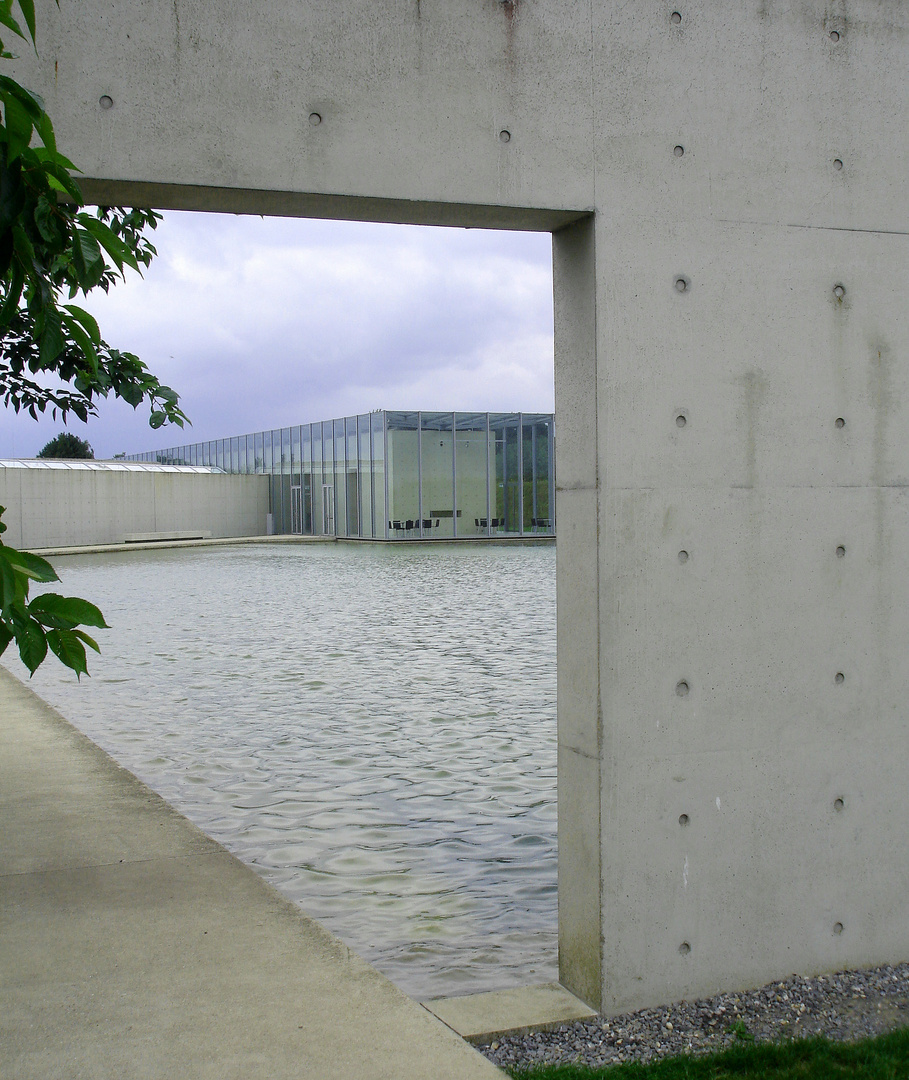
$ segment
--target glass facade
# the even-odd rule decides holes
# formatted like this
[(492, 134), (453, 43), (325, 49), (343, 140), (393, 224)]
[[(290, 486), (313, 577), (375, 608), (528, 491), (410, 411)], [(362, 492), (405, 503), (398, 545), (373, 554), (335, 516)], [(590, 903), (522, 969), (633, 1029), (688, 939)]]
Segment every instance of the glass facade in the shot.
[(229, 472), (265, 474), (270, 477), (269, 509), (273, 532), (389, 540), (454, 539), (541, 534), (554, 536), (554, 417), (550, 414), (377, 411), (369, 414), (132, 455), (126, 460), (181, 465), (212, 465)]

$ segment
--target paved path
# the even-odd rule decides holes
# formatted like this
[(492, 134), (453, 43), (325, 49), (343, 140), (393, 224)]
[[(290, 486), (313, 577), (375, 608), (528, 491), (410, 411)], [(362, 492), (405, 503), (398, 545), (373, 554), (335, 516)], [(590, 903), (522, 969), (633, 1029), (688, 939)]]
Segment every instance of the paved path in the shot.
[(198, 1080), (282, 1080), (287, 1077), (328, 1080), (489, 1080), (503, 1075), (446, 1027), (204, 834), (77, 731), (5, 669), (0, 666), (0, 1076), (5, 1080)]

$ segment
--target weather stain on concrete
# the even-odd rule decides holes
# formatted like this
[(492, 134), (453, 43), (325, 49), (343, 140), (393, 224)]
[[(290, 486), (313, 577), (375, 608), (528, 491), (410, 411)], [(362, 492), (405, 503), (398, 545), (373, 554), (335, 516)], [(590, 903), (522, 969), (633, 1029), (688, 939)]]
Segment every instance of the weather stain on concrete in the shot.
[(736, 380), (741, 386), (743, 395), (742, 412), (742, 426), (744, 442), (745, 487), (752, 488), (758, 483), (757, 450), (761, 411), (765, 401), (767, 389), (767, 380), (762, 372), (755, 370), (748, 370)]

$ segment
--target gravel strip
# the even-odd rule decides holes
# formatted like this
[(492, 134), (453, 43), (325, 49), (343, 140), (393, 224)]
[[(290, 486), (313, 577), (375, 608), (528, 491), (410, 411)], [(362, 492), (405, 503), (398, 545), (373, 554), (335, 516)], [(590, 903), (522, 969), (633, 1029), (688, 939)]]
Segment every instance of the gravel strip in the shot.
[(645, 1062), (665, 1056), (716, 1051), (742, 1040), (765, 1042), (821, 1035), (841, 1042), (877, 1035), (909, 1024), (909, 963), (863, 971), (849, 971), (809, 978), (796, 975), (753, 991), (720, 995), (716, 997), (566, 1024), (553, 1031), (505, 1037), (477, 1048), (496, 1065), (507, 1067), (579, 1062), (593, 1067), (628, 1061)]

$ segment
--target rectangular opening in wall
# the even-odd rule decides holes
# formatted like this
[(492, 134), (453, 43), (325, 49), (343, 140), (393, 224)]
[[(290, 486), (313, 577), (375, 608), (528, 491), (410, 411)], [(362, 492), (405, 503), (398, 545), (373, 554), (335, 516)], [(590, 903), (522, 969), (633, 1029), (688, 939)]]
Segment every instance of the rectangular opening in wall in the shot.
[[(143, 305), (96, 311), (105, 332), (180, 391), (194, 428), (162, 439), (115, 410), (98, 454), (133, 450), (267, 480), (270, 520), (292, 542), (186, 552), (130, 553), (129, 584), (114, 560), (76, 564), (74, 589), (109, 607), (130, 594), (145, 614), (127, 617), (100, 659), (93, 715), (80, 715), (80, 698), (49, 674), (40, 692), (182, 810), (419, 998), (556, 980), (555, 663), (555, 548), (550, 544), (510, 545), (475, 541), (533, 541), (553, 536), (552, 293), (549, 237), (320, 222), (261, 221), (170, 214), (155, 237), (162, 265), (124, 295), (151, 293), (175, 318), (164, 340)], [(317, 536), (403, 541), (397, 544), (304, 544)], [(237, 258), (237, 285), (224, 267)]]

